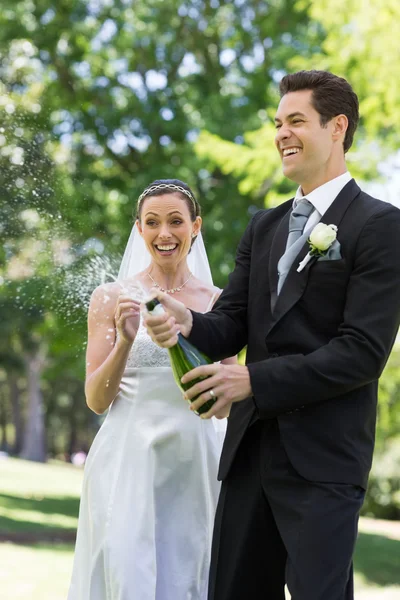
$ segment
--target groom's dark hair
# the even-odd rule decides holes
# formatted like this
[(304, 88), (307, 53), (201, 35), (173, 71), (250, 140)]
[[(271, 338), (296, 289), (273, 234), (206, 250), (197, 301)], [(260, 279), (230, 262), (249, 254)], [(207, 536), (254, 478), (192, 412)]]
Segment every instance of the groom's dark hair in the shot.
[(314, 70), (308, 71), (301, 71), (284, 76), (279, 85), (279, 91), (281, 97), (288, 93), (305, 90), (312, 90), (312, 103), (315, 110), (319, 113), (321, 126), (325, 126), (331, 119), (340, 114), (345, 114), (349, 122), (344, 141), (344, 152), (346, 153), (352, 144), (354, 135), (359, 121), (359, 108), (358, 97), (348, 82), (343, 78), (326, 71)]

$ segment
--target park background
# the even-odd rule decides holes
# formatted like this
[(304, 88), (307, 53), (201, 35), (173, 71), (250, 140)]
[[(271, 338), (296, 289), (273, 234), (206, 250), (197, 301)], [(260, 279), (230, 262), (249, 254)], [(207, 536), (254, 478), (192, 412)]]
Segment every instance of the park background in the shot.
[[(349, 79), (360, 98), (361, 122), (348, 158), (349, 170), (367, 191), (400, 207), (400, 90), (400, 3), (396, 0), (186, 0), (2, 0), (0, 11), (0, 425), (0, 588), (2, 599), (60, 600), (65, 598), (70, 575), (82, 472), (81, 462), (102, 420), (87, 409), (83, 393), (87, 302), (94, 288), (115, 274), (133, 222), (136, 199), (150, 181), (157, 178), (181, 178), (191, 186), (202, 204), (205, 240), (216, 285), (223, 287), (233, 266), (236, 246), (249, 219), (259, 208), (272, 207), (293, 194), (295, 187), (283, 178), (279, 158), (273, 143), (279, 79), (287, 72), (309, 68), (328, 69)], [(381, 380), (375, 460), (356, 553), (357, 599), (400, 599), (400, 346), (396, 345)]]

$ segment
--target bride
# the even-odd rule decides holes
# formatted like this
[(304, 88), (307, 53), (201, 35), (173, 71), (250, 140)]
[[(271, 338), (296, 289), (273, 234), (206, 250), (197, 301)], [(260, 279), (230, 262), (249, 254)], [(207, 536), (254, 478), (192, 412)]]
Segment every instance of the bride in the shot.
[(225, 420), (201, 420), (191, 412), (173, 378), (167, 351), (156, 346), (149, 337), (141, 321), (138, 288), (147, 293), (153, 286), (175, 295), (190, 308), (204, 312), (210, 310), (220, 291), (214, 287), (200, 231), (201, 226), (200, 207), (189, 187), (179, 180), (158, 180), (147, 187), (138, 199), (137, 219), (125, 252), (117, 282), (100, 286), (93, 293), (89, 309), (88, 323), (87, 371), (85, 389), (88, 406), (98, 414), (109, 411), (93, 443), (86, 462), (72, 578), (68, 600), (206, 600), (213, 522), (219, 487), (217, 472)]

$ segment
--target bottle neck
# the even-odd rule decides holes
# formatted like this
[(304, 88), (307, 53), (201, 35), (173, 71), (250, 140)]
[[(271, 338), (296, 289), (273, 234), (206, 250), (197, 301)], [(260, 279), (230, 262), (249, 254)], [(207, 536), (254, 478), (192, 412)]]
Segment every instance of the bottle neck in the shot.
[(165, 312), (164, 308), (163, 307), (157, 298), (152, 298), (154, 299), (150, 300), (145, 304), (148, 312), (154, 316), (164, 314)]

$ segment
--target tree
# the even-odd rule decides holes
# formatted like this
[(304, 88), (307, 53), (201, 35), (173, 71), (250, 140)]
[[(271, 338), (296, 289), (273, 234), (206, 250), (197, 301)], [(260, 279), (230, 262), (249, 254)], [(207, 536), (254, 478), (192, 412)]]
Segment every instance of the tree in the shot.
[[(252, 211), (263, 204), (263, 198), (237, 186), (235, 177), (195, 152), (194, 144), (202, 128), (231, 142), (240, 141), (244, 130), (256, 130), (265, 120), (264, 107), (275, 101), (273, 81), (294, 53), (306, 53), (309, 32), (308, 7), (298, 8), (288, 0), (266, 3), (255, 0), (227, 2), (223, 0), (201, 1), (122, 0), (91, 2), (80, 0), (62, 0), (55, 5), (48, 0), (4, 0), (0, 17), (0, 102), (4, 115), (0, 137), (0, 219), (5, 242), (0, 259), (0, 276), (4, 282), (4, 300), (10, 308), (8, 322), (1, 324), (4, 343), (22, 361), (16, 372), (26, 388), (28, 377), (36, 376), (28, 404), (43, 424), (56, 423), (61, 414), (70, 424), (72, 448), (76, 425), (84, 429), (88, 425), (82, 393), (82, 411), (74, 424), (67, 411), (75, 411), (83, 374), (84, 311), (87, 294), (80, 293), (84, 286), (97, 285), (102, 265), (114, 265), (113, 257), (121, 254), (132, 224), (135, 199), (152, 179), (174, 176), (189, 182), (203, 203), (205, 237), (216, 283), (222, 286), (233, 263), (236, 245)], [(88, 259), (91, 253), (99, 253), (99, 271), (94, 274)], [(29, 408), (22, 402), (22, 418), (26, 418)], [(29, 346), (35, 354), (21, 354)], [(71, 392), (62, 394), (61, 384)]]
[[(310, 15), (314, 22), (318, 23), (324, 28), (325, 38), (321, 45), (321, 51), (313, 52), (312, 59), (314, 64), (348, 78), (360, 97), (360, 110), (363, 131), (368, 140), (376, 143), (380, 140), (384, 141), (384, 145), (391, 150), (398, 147), (399, 139), (398, 117), (400, 106), (398, 83), (400, 75), (400, 64), (398, 58), (400, 47), (398, 32), (398, 25), (400, 21), (400, 6), (397, 0), (369, 0), (361, 2), (356, 0), (338, 0), (334, 4), (328, 0), (313, 0), (310, 4)], [(294, 56), (289, 62), (290, 68), (294, 70), (310, 65), (310, 61)], [(384, 153), (385, 148), (381, 147), (379, 152)]]
[[(347, 158), (353, 175), (364, 180), (377, 177), (377, 163), (398, 147), (399, 133), (397, 125), (400, 101), (397, 91), (397, 81), (400, 74), (400, 65), (397, 57), (400, 50), (396, 28), (400, 18), (400, 4), (394, 0), (383, 3), (378, 0), (364, 2), (341, 0), (333, 4), (327, 0), (313, 0), (308, 4), (301, 0), (296, 3), (297, 10), (303, 10), (308, 6), (312, 24), (306, 51), (291, 55), (280, 75), (303, 69), (326, 69), (349, 80), (359, 96), (361, 121), (354, 145)], [(196, 145), (197, 155), (207, 160), (211, 168), (220, 168), (224, 173), (234, 175), (239, 181), (239, 188), (243, 194), (252, 194), (256, 198), (263, 197), (268, 206), (273, 206), (284, 199), (296, 188), (283, 180), (278, 156), (273, 147), (274, 128), (273, 121), (274, 111), (270, 108), (264, 112), (265, 123), (257, 130), (246, 130), (240, 143), (215, 135), (213, 131), (204, 129)], [(278, 99), (273, 81), (269, 96), (274, 97), (276, 106)]]
[[(9, 0), (0, 18), (0, 47), (4, 52), (9, 94), (31, 97), (29, 104), (47, 135), (51, 130), (53, 138), (47, 142), (48, 151), (64, 174), (62, 190), (62, 215), (79, 241), (94, 237), (104, 240), (109, 252), (120, 251), (126, 240), (131, 222), (134, 200), (152, 179), (173, 175), (189, 182), (199, 194), (204, 206), (206, 236), (216, 281), (223, 284), (232, 262), (236, 244), (249, 216), (247, 210), (254, 200), (238, 193), (235, 181), (216, 168), (209, 171), (193, 150), (193, 142), (202, 128), (231, 141), (239, 139), (245, 130), (258, 128), (263, 118), (263, 108), (273, 100), (270, 83), (294, 52), (305, 52), (308, 32), (307, 7), (299, 9), (287, 0), (267, 4), (256, 0), (241, 2), (204, 2), (199, 0), (162, 2), (155, 0), (104, 3), (64, 0), (55, 7), (47, 0), (13, 3)], [(230, 216), (229, 228), (225, 222), (225, 214)]]

